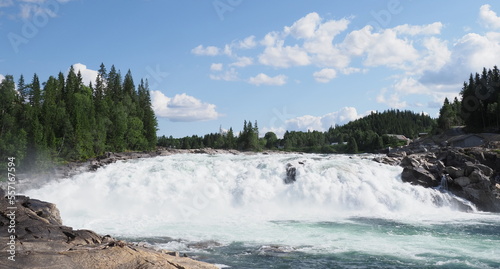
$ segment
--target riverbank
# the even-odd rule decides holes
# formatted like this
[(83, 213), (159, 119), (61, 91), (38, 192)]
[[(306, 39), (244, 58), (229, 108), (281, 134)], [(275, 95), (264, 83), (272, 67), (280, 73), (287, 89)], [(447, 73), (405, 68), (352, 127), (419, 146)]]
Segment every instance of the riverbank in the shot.
[(4, 191), (0, 188), (0, 237), (6, 238), (8, 242), (0, 247), (2, 253), (7, 253), (0, 261), (0, 268), (51, 268), (58, 269), (75, 268), (109, 269), (113, 268), (130, 269), (140, 268), (149, 269), (158, 268), (213, 269), (218, 267), (207, 263), (196, 261), (186, 257), (180, 257), (179, 253), (155, 249), (145, 244), (134, 244), (115, 239), (108, 235), (102, 236), (90, 230), (76, 230), (63, 224), (57, 207), (53, 204), (23, 196), (10, 197), (5, 195)]

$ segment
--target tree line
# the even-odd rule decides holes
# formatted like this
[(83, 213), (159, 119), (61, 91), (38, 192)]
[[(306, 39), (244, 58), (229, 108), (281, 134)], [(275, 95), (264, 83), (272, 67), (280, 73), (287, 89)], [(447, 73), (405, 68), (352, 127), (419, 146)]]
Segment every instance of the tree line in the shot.
[(389, 134), (396, 134), (403, 135), (409, 138), (416, 138), (420, 132), (429, 132), (436, 127), (436, 120), (422, 113), (415, 113), (410, 111), (389, 110), (382, 112), (374, 112), (367, 116), (340, 126), (332, 126), (327, 132), (313, 131), (304, 132), (300, 131), (286, 131), (282, 139), (279, 139), (275, 133), (267, 132), (263, 137), (259, 138), (258, 126), (256, 120), (253, 125), (245, 120), (243, 126), (243, 130), (236, 136), (231, 128), (226, 132), (212, 133), (201, 136), (194, 135), (181, 138), (176, 138), (163, 136), (158, 138), (158, 145), (162, 147), (185, 149), (192, 149), (208, 147), (219, 149), (231, 149), (256, 151), (265, 150), (275, 150), (326, 153), (343, 153), (376, 152), (389, 147), (396, 147), (406, 143)]
[(142, 80), (136, 87), (130, 69), (122, 79), (121, 73), (113, 64), (108, 73), (105, 66), (101, 64), (94, 84), (84, 85), (81, 73), (75, 72), (72, 66), (66, 76), (61, 72), (56, 76), (50, 76), (47, 81), (41, 83), (38, 75), (34, 74), (31, 82), (26, 83), (22, 74), (16, 84), (13, 75), (6, 75), (0, 84), (0, 145), (0, 154), (2, 163), (9, 157), (15, 157), (19, 165), (28, 168), (44, 168), (54, 162), (84, 160), (101, 155), (107, 151), (118, 152), (128, 150), (153, 150), (157, 143), (157, 120), (151, 106), (151, 100), (147, 81)]
[(465, 125), (468, 132), (496, 132), (500, 130), (500, 71), (495, 65), (493, 69), (489, 69), (483, 68), (481, 73), (470, 74), (469, 80), (464, 82), (460, 95), (460, 99), (456, 98), (451, 102), (446, 98), (440, 110), (440, 115), (438, 119), (438, 126), (440, 131), (446, 130), (454, 126), (458, 126)]

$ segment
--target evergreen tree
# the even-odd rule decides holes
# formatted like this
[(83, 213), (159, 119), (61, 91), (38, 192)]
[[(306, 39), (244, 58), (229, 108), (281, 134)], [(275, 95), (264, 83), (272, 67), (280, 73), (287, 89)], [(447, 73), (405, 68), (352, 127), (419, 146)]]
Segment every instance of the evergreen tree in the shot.
[(350, 137), (349, 141), (347, 145), (347, 152), (353, 154), (354, 154), (358, 153), (358, 146), (356, 141), (354, 137)]

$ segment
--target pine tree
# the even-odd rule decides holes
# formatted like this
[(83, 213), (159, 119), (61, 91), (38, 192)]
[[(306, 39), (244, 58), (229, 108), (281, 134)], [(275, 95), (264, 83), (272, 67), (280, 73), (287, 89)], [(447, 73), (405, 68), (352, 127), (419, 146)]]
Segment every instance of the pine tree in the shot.
[(349, 141), (347, 145), (347, 152), (353, 154), (354, 154), (358, 153), (358, 146), (356, 141), (354, 137), (350, 137)]

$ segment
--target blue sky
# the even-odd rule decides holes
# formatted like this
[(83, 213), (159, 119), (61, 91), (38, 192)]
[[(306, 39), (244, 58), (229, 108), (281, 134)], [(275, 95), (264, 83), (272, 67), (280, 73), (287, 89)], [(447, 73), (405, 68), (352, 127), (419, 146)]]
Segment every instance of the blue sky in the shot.
[(347, 123), (374, 110), (380, 111), (395, 108), (427, 113), (436, 118), (445, 97), (454, 98), (471, 72), (480, 72), (483, 67), (491, 68), (500, 62), (500, 3), (493, 1), (472, 1), (386, 0), (382, 1), (214, 0), (136, 0), (132, 1), (46, 0), (0, 0), (0, 79), (9, 73), (17, 80), (22, 73), (28, 81), (36, 72), (43, 82), (60, 71), (67, 73), (70, 65), (81, 71), (87, 81), (93, 81), (101, 63), (109, 69), (113, 65), (124, 74), (130, 69), (137, 84), (142, 77), (148, 79), (159, 126), (158, 134), (177, 137), (196, 134), (201, 135), (232, 127), (236, 132), (242, 128), (243, 120), (257, 120), (262, 135), (269, 130), (281, 135), (287, 130), (327, 130), (331, 125)]

